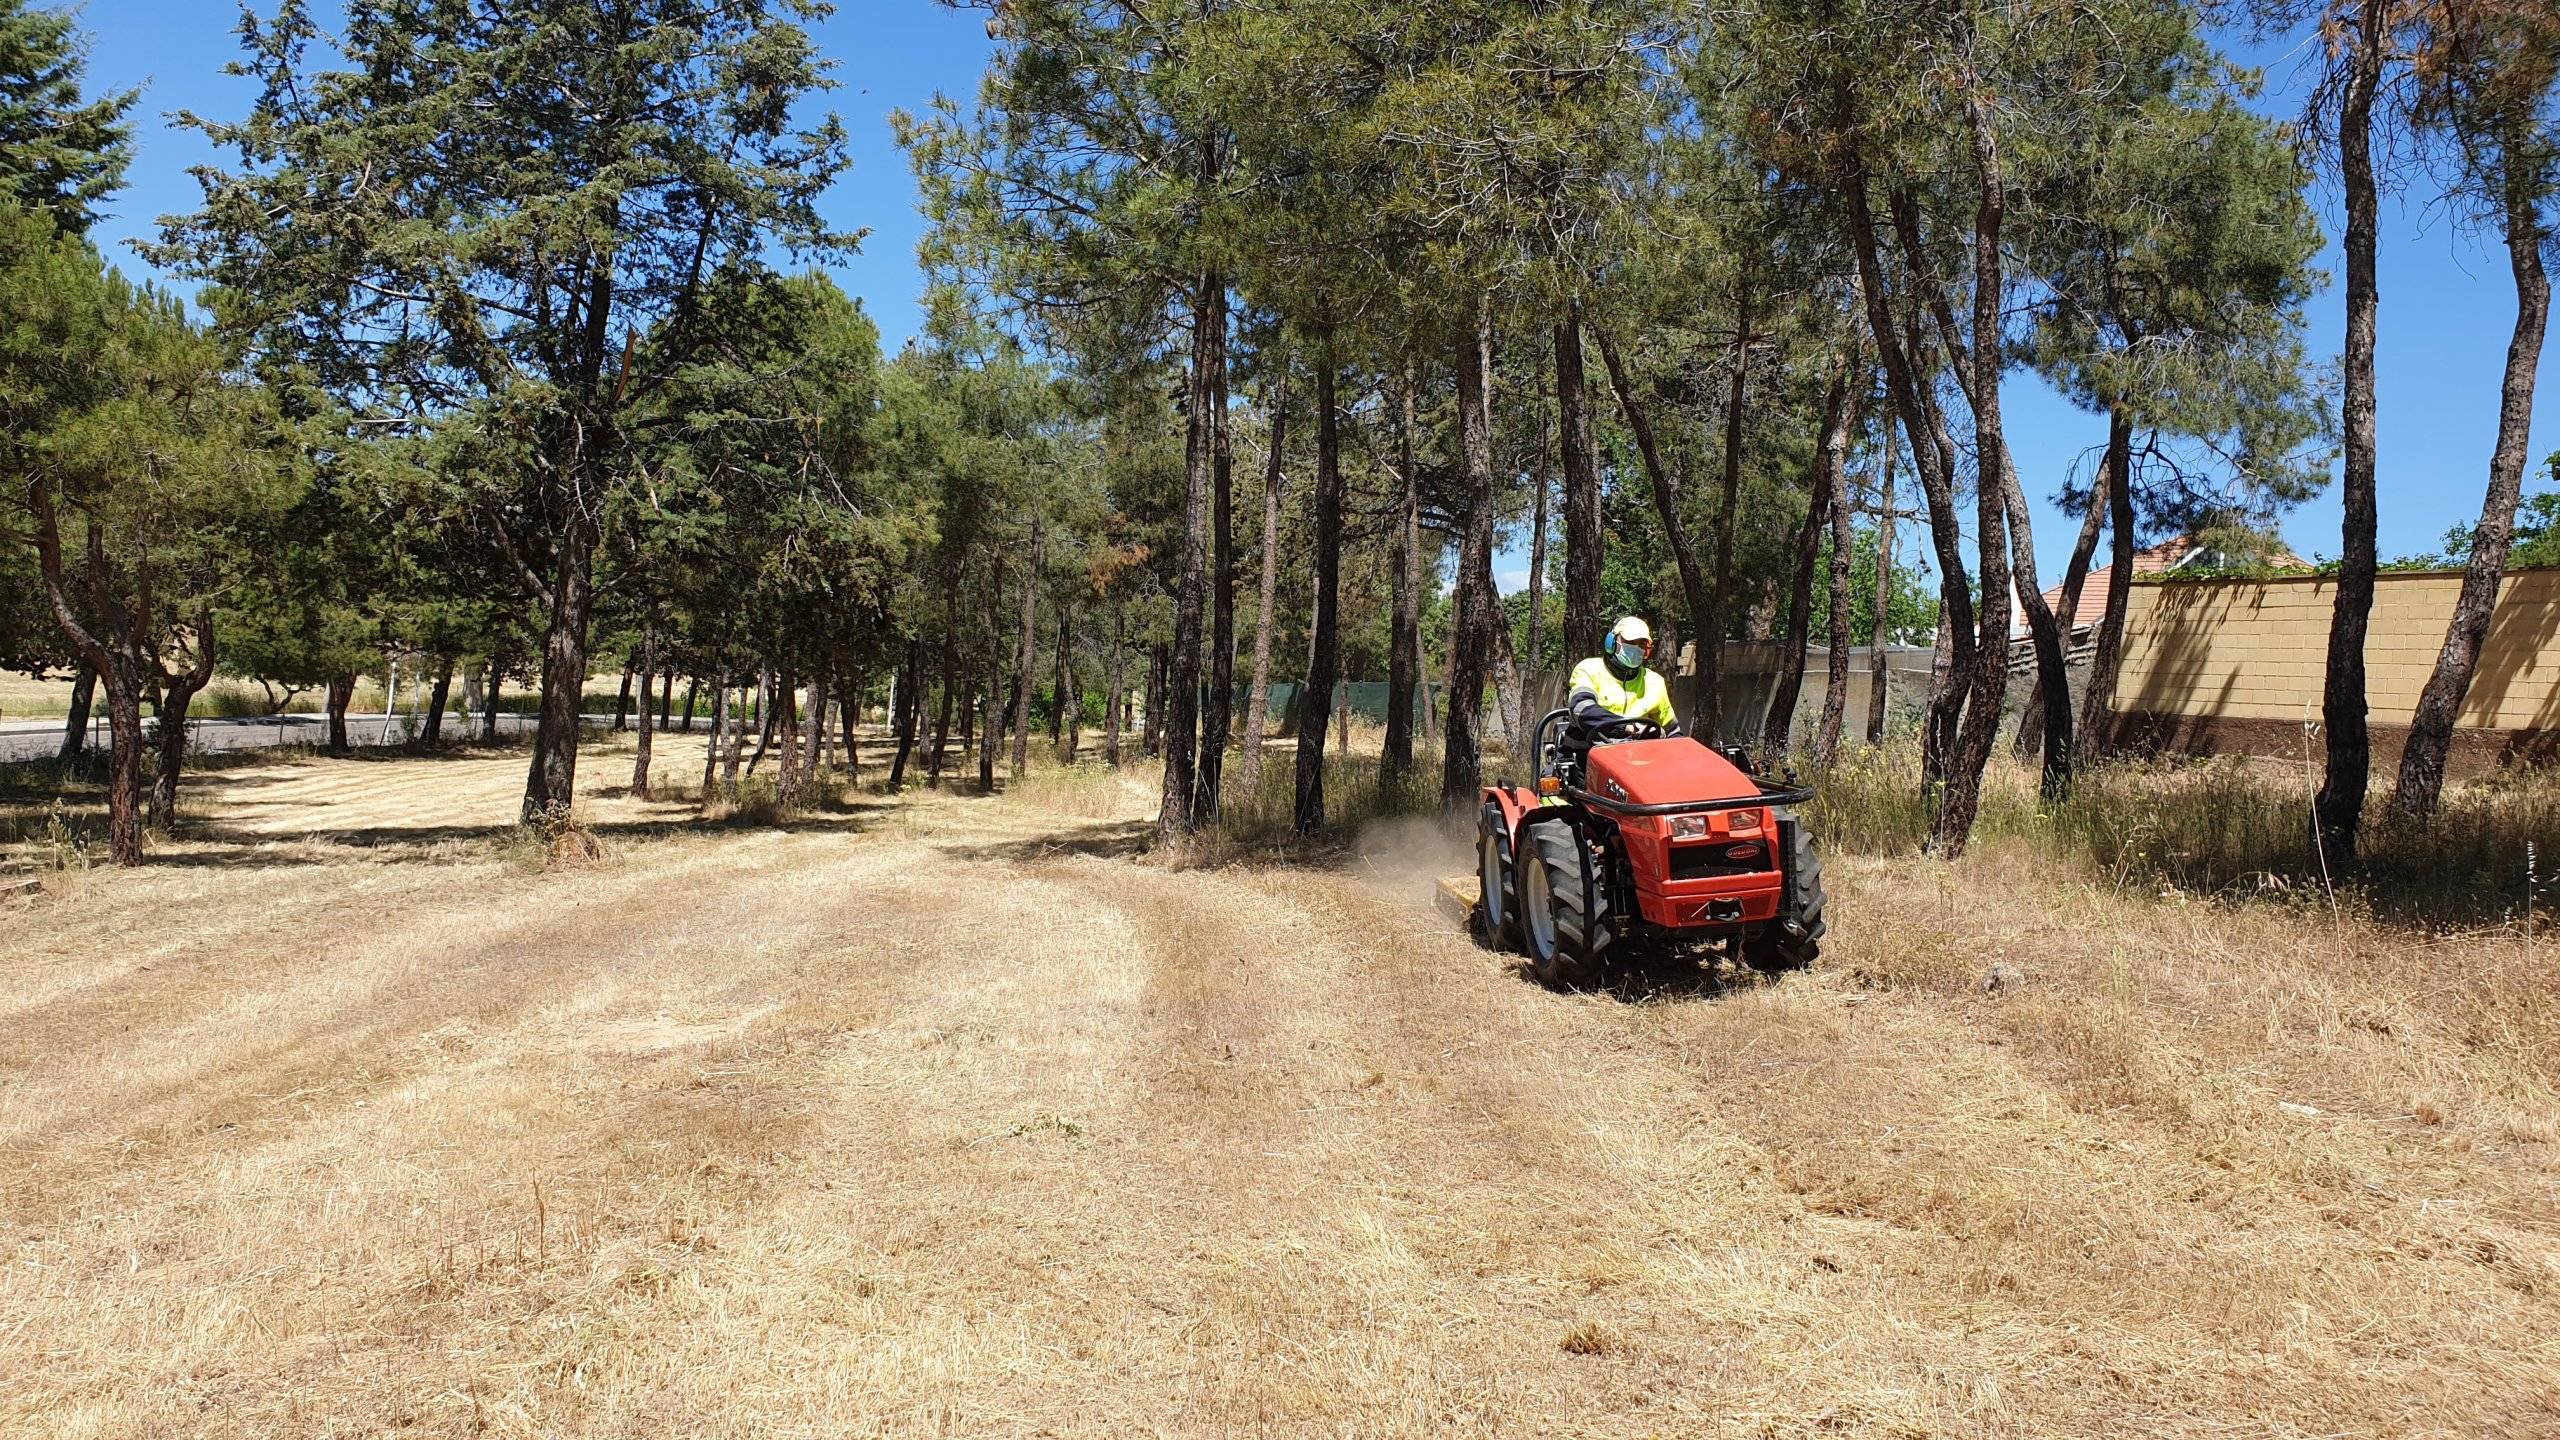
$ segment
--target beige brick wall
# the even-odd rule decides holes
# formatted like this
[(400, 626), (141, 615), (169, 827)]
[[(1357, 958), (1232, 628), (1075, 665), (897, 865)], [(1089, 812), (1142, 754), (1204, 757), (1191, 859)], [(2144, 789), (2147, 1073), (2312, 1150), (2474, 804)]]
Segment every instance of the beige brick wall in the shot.
[[(2120, 710), (2235, 720), (2297, 720), (2318, 717), (2335, 583), (2325, 578), (2139, 583), (2132, 590), (2118, 702)], [(2460, 725), (2522, 731), (2560, 727), (2560, 570), (2523, 571), (2506, 579)], [(2370, 718), (2377, 724), (2409, 722), (2440, 650), (2460, 583), (2458, 572), (2402, 572), (2379, 576), (2366, 648)]]

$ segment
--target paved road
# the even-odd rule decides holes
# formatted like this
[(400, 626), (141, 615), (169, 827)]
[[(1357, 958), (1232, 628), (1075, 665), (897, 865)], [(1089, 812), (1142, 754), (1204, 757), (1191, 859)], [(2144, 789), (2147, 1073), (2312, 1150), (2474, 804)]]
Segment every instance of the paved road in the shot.
[[(326, 717), (314, 713), (276, 716), (190, 720), (191, 748), (200, 752), (324, 744), (327, 734)], [(58, 752), (63, 721), (57, 719), (0, 722), (0, 764), (47, 759)], [(387, 717), (381, 713), (349, 715), (349, 741), (362, 746), (404, 743), (418, 720), (404, 711)], [(501, 733), (508, 736), (530, 733), (536, 722), (532, 715), (503, 714), (498, 717)], [(448, 718), (446, 734), (477, 734), (478, 718), (466, 722), (458, 715)], [(92, 718), (91, 743), (104, 747), (108, 736), (102, 713)], [(600, 723), (604, 717), (589, 717)]]

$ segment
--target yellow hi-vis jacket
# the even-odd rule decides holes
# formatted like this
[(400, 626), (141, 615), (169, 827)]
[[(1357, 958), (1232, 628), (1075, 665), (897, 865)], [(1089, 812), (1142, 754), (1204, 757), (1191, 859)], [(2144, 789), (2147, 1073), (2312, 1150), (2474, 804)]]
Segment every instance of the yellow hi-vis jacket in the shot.
[(1621, 681), (1604, 656), (1594, 656), (1579, 663), (1570, 675), (1567, 706), (1579, 710), (1586, 695), (1602, 708), (1622, 718), (1646, 721), (1668, 728), (1676, 719), (1667, 684), (1661, 675), (1649, 667), (1641, 668), (1632, 681)]

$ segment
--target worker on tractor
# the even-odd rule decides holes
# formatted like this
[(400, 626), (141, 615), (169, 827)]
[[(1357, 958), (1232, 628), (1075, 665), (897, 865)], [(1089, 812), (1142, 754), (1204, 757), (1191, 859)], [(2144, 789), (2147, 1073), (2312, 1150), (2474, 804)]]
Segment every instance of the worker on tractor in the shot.
[(1619, 619), (1604, 639), (1603, 653), (1580, 662), (1571, 673), (1567, 705), (1579, 727), (1594, 738), (1617, 738), (1648, 734), (1676, 735), (1680, 732), (1666, 680), (1647, 665), (1654, 643), (1648, 623), (1633, 615)]

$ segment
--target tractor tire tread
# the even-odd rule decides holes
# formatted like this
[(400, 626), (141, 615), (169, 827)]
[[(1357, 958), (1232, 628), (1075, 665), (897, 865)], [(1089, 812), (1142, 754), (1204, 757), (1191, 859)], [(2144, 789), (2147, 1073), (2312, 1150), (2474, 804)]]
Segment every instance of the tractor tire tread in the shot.
[[(1788, 886), (1780, 921), (1767, 924), (1743, 946), (1744, 961), (1763, 974), (1778, 974), (1809, 969), (1818, 959), (1821, 941), (1827, 933), (1827, 895), (1819, 856), (1804, 830), (1797, 826), (1788, 866)], [(1786, 916), (1795, 916), (1799, 933), (1790, 935), (1782, 923)]]
[(1582, 914), (1581, 863), (1577, 851), (1583, 842), (1577, 833), (1563, 825), (1549, 824), (1536, 827), (1532, 833), (1540, 862), (1546, 867), (1549, 891), (1555, 907), (1557, 947), (1550, 958), (1531, 954), (1532, 967), (1541, 982), (1555, 988), (1579, 988), (1596, 982), (1614, 937), (1606, 888), (1595, 885), (1592, 915)]

